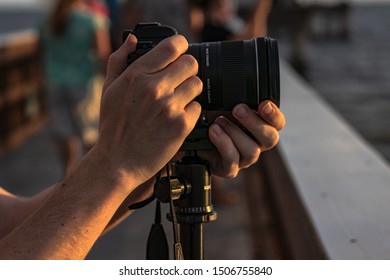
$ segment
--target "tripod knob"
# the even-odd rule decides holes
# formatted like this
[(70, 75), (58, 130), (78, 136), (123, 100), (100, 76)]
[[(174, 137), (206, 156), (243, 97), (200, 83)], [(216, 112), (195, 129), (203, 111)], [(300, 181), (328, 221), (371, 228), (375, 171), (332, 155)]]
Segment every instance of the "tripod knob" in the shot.
[(163, 203), (167, 203), (170, 201), (171, 197), (173, 201), (177, 200), (183, 197), (188, 194), (191, 190), (191, 185), (187, 184), (181, 179), (177, 177), (170, 177), (170, 181), (167, 177), (162, 177), (159, 182), (156, 194), (157, 199), (161, 202)]

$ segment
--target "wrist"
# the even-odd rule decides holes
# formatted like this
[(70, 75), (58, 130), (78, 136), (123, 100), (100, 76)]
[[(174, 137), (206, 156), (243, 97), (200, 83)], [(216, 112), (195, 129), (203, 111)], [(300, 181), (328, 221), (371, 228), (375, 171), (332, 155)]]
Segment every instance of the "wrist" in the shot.
[(122, 163), (118, 161), (108, 153), (103, 151), (100, 147), (96, 145), (91, 149), (80, 164), (84, 170), (83, 169), (83, 173), (87, 173), (89, 177), (96, 178), (104, 184), (110, 189), (117, 192), (122, 193), (125, 197), (130, 193), (140, 184), (137, 179), (137, 176), (130, 170), (124, 168)]

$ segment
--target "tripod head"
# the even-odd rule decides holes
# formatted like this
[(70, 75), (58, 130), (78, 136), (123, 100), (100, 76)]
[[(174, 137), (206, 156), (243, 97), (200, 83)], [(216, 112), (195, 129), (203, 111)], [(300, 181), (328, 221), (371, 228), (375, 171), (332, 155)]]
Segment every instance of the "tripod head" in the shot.
[[(207, 128), (200, 126), (193, 130), (194, 135), (187, 138), (182, 147), (185, 152), (185, 156), (167, 166), (167, 176), (163, 177), (157, 176), (153, 195), (144, 201), (132, 205), (128, 208), (133, 209), (141, 208), (157, 198), (158, 202), (166, 203), (170, 203), (171, 211), (167, 216), (168, 220), (172, 222), (175, 234), (175, 256), (179, 255), (183, 255), (185, 259), (204, 259), (203, 232), (203, 224), (216, 220), (217, 214), (212, 206), (211, 183), (211, 175), (208, 162), (197, 156), (196, 150), (192, 150), (194, 147), (214, 149), (207, 136)], [(182, 252), (178, 247), (181, 239)], [(180, 237), (179, 235), (177, 223), (180, 225)], [(186, 147), (191, 150), (186, 150)]]

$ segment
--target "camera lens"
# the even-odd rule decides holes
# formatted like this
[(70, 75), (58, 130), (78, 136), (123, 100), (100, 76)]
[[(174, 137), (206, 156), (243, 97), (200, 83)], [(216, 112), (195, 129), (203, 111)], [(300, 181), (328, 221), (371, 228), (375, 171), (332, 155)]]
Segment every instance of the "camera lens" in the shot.
[(271, 38), (257, 38), (249, 40), (239, 41), (207, 42), (190, 45), (187, 53), (192, 55), (197, 59), (199, 66), (198, 76), (203, 82), (203, 92), (197, 99), (204, 110), (217, 111), (231, 111), (234, 106), (239, 103), (245, 103), (253, 109), (257, 110), (258, 104), (264, 100), (272, 100), (278, 107), (280, 102), (279, 69), (279, 65), (277, 41)]

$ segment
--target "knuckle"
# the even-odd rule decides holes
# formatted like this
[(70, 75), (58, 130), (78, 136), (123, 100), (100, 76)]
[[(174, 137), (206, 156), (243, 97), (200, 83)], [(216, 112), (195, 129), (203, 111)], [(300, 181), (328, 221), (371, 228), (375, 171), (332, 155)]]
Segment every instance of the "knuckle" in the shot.
[(172, 119), (174, 117), (175, 113), (175, 104), (171, 101), (173, 100), (163, 98), (158, 100), (159, 107), (160, 107), (164, 117), (168, 119)]
[(203, 84), (201, 80), (196, 76), (193, 76), (185, 82), (187, 85), (187, 89), (188, 87), (189, 92), (193, 97), (197, 96), (201, 94), (203, 89)]
[(270, 117), (269, 122), (271, 125), (275, 127), (275, 129), (279, 131), (283, 129), (285, 125), (285, 118), (283, 113), (274, 105), (272, 106), (275, 108), (276, 108)]
[(183, 43), (186, 50), (188, 48), (188, 44), (186, 40), (184, 38), (183, 36), (175, 36), (173, 37), (168, 38), (161, 47), (164, 51), (174, 56), (178, 56), (182, 54), (184, 52), (183, 47)]
[(254, 147), (249, 150), (248, 151), (246, 155), (242, 157), (240, 165), (241, 168), (245, 168), (248, 167), (253, 164), (256, 163), (260, 155), (261, 151), (260, 146), (259, 148), (256, 144), (256, 147)]
[(275, 130), (273, 129), (267, 136), (265, 145), (266, 149), (270, 149), (274, 147), (278, 143), (279, 139), (279, 133)]
[(181, 58), (186, 65), (186, 69), (187, 68), (190, 70), (195, 74), (198, 72), (198, 62), (192, 55), (184, 54), (186, 55), (182, 55)]
[(199, 77), (195, 76), (192, 79), (193, 84), (194, 82), (194, 87), (197, 93), (200, 94), (202, 92), (203, 88), (203, 83), (201, 79)]
[(235, 178), (238, 174), (239, 169), (239, 165), (238, 160), (235, 160), (234, 157), (230, 157), (229, 155), (230, 160), (226, 157), (225, 156), (224, 170), (224, 177), (231, 179)]
[(148, 81), (145, 87), (147, 92), (148, 96), (153, 99), (158, 99), (163, 93), (165, 89), (164, 84), (157, 80), (152, 80), (154, 81)]
[(225, 178), (226, 177), (228, 179), (232, 179), (236, 178), (238, 174), (238, 170), (239, 170), (237, 166), (236, 165), (232, 165), (226, 174)]
[(176, 42), (176, 45), (181, 46), (181, 48), (183, 51), (183, 52), (187, 50), (189, 46), (187, 39), (182, 35), (177, 35), (173, 37)]

